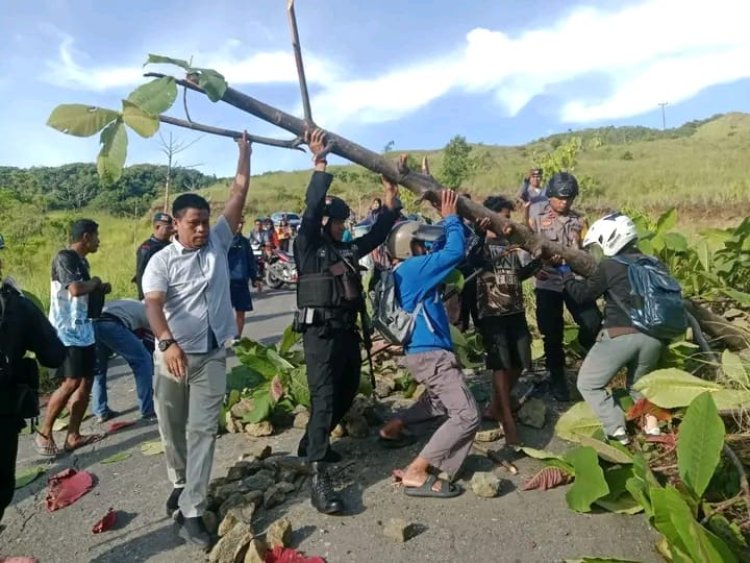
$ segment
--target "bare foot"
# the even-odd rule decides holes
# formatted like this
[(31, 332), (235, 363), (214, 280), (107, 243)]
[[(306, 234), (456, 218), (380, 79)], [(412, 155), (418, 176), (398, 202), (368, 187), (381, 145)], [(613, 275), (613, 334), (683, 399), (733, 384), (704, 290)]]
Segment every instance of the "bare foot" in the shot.
[(103, 439), (105, 435), (97, 434), (86, 435), (76, 434), (69, 434), (66, 438), (64, 447), (66, 451), (72, 451), (97, 442)]

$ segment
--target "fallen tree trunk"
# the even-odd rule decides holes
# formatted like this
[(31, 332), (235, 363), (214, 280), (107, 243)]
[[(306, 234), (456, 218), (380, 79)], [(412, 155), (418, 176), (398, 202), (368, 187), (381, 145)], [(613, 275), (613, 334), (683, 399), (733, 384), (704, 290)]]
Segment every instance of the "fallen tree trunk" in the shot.
[[(585, 277), (590, 276), (598, 265), (592, 256), (581, 250), (560, 245), (534, 234), (527, 225), (511, 222), (476, 202), (461, 196), (458, 201), (458, 211), (461, 216), (471, 221), (477, 221), (487, 217), (490, 221), (490, 229), (496, 233), (502, 233), (508, 225), (513, 228), (509, 238), (513, 244), (518, 244), (533, 255), (547, 258), (556, 255), (561, 256), (575, 272)], [(374, 152), (332, 132), (327, 132), (328, 140), (333, 144), (330, 152), (362, 166), (376, 173), (381, 174), (407, 188), (420, 197), (438, 205), (443, 187), (431, 176), (399, 167), (393, 162)], [(303, 120), (260, 101), (229, 86), (222, 97), (222, 101), (258, 118), (288, 131), (302, 138), (309, 125)], [(747, 335), (694, 301), (689, 301), (690, 311), (699, 322), (703, 331), (734, 349), (741, 349), (748, 346)], [(196, 92), (206, 93), (192, 81), (176, 79), (177, 83)], [(167, 75), (158, 73), (149, 73), (145, 76), (162, 77)]]
[[(480, 204), (461, 196), (458, 202), (458, 211), (461, 216), (472, 221), (486, 218), (490, 219), (490, 229), (497, 233), (502, 233), (506, 226), (512, 226), (511, 242), (521, 246), (533, 254), (548, 257), (558, 255), (565, 259), (574, 271), (585, 276), (590, 275), (596, 267), (596, 262), (590, 255), (577, 249), (566, 247), (536, 235), (525, 225), (512, 222), (489, 210)], [(327, 132), (328, 140), (333, 143), (331, 152), (397, 182), (419, 196), (435, 204), (439, 203), (442, 187), (433, 177), (406, 169), (399, 169), (395, 163), (376, 153), (331, 132)], [(222, 101), (263, 120), (302, 137), (308, 126), (305, 121), (262, 102), (235, 89), (229, 87), (224, 94)], [(198, 92), (204, 91), (191, 81), (177, 79), (177, 83)], [(166, 75), (150, 72), (147, 76), (161, 77)]]

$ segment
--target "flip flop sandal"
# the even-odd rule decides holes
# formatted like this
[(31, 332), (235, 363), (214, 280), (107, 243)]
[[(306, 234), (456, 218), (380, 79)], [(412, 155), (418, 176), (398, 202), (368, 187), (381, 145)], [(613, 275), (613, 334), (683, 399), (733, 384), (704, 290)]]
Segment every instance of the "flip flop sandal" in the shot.
[(64, 446), (64, 451), (68, 453), (72, 452), (83, 447), (96, 443), (100, 441), (104, 438), (104, 435), (98, 434), (89, 434), (91, 435), (81, 436), (79, 442), (74, 446), (70, 446), (66, 443)]
[(379, 434), (378, 441), (383, 447), (390, 449), (397, 449), (409, 446), (415, 444), (417, 440), (413, 434), (406, 433), (402, 433), (396, 438), (385, 438)]
[[(409, 496), (418, 497), (443, 498), (451, 498), (459, 496), (463, 492), (461, 488), (445, 480), (439, 478), (434, 475), (429, 475), (425, 481), (421, 486), (417, 487), (404, 486), (404, 493)], [(440, 490), (434, 490), (433, 487), (437, 482), (441, 482)]]
[[(55, 457), (60, 453), (57, 447), (50, 437), (44, 435), (37, 431), (34, 441), (34, 447), (38, 455), (51, 458)], [(45, 444), (41, 444), (39, 441), (39, 436), (48, 442)]]

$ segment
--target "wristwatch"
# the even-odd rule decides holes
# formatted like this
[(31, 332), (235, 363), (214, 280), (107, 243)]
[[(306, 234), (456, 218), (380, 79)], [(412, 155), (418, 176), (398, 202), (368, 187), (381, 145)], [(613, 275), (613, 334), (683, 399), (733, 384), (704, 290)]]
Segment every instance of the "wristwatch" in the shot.
[(176, 343), (177, 341), (174, 339), (163, 339), (165, 340), (160, 340), (158, 344), (158, 347), (161, 352), (165, 352), (171, 345)]

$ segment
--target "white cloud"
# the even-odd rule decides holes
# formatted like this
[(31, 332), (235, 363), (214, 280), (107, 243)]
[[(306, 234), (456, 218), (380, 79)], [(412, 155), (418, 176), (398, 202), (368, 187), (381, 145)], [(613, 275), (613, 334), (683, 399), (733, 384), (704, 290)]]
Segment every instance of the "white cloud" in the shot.
[[(583, 123), (603, 119), (624, 118), (652, 110), (660, 100), (675, 103), (688, 99), (707, 87), (750, 76), (750, 67), (746, 63), (750, 55), (750, 36), (744, 28), (750, 8), (744, 0), (715, 0), (710, 3), (689, 3), (673, 0), (648, 0), (610, 12), (584, 7), (574, 8), (571, 13), (546, 28), (527, 30), (514, 38), (501, 31), (477, 28), (467, 33), (464, 45), (440, 58), (415, 64), (371, 78), (333, 84), (312, 103), (319, 115), (323, 111), (328, 126), (348, 121), (370, 122), (396, 119), (428, 104), (435, 99), (451, 91), (470, 95), (492, 93), (508, 115), (516, 115), (535, 97), (542, 94), (555, 95), (556, 86), (566, 82), (565, 95), (561, 95), (561, 121)], [(581, 86), (579, 94), (570, 94), (570, 83), (595, 76), (609, 86), (609, 93), (596, 96)]]
[[(750, 36), (744, 28), (750, 8), (745, 0), (714, 0), (704, 3), (675, 0), (644, 0), (611, 12), (580, 6), (543, 28), (529, 29), (512, 36), (502, 31), (480, 28), (471, 29), (457, 48), (434, 58), (414, 60), (373, 76), (344, 77), (340, 68), (306, 49), (305, 59), (308, 82), (317, 87), (312, 106), (317, 120), (331, 128), (346, 123), (372, 123), (399, 119), (450, 93), (493, 96), (506, 114), (515, 116), (534, 98), (544, 93), (559, 99), (560, 120), (575, 123), (628, 117), (655, 109), (657, 102), (679, 103), (708, 87), (750, 76)], [(291, 49), (243, 55), (241, 42), (231, 39), (214, 52), (195, 53), (195, 63), (223, 72), (231, 84), (296, 83), (296, 71)], [(143, 70), (138, 62), (118, 67), (83, 65), (86, 56), (73, 50), (73, 40), (67, 37), (60, 46), (59, 59), (49, 63), (48, 80), (66, 87), (101, 91), (140, 84)], [(588, 91), (592, 77), (606, 88)]]
[[(98, 92), (137, 86), (143, 82), (143, 73), (149, 71), (162, 71), (170, 73), (176, 73), (175, 67), (164, 65), (150, 65), (144, 68), (140, 62), (116, 66), (82, 65), (81, 60), (88, 61), (92, 57), (76, 50), (73, 37), (64, 35), (58, 50), (58, 58), (47, 61), (47, 71), (42, 78), (60, 87)], [(296, 67), (292, 53), (282, 51), (262, 52), (243, 57), (236, 53), (242, 48), (240, 41), (231, 39), (216, 51), (209, 53), (196, 53), (193, 58), (194, 64), (202, 67), (215, 69), (224, 75), (229, 83), (237, 85), (250, 84), (293, 83), (297, 81)], [(335, 66), (306, 52), (305, 59), (306, 76), (309, 83), (314, 84), (335, 80)]]

